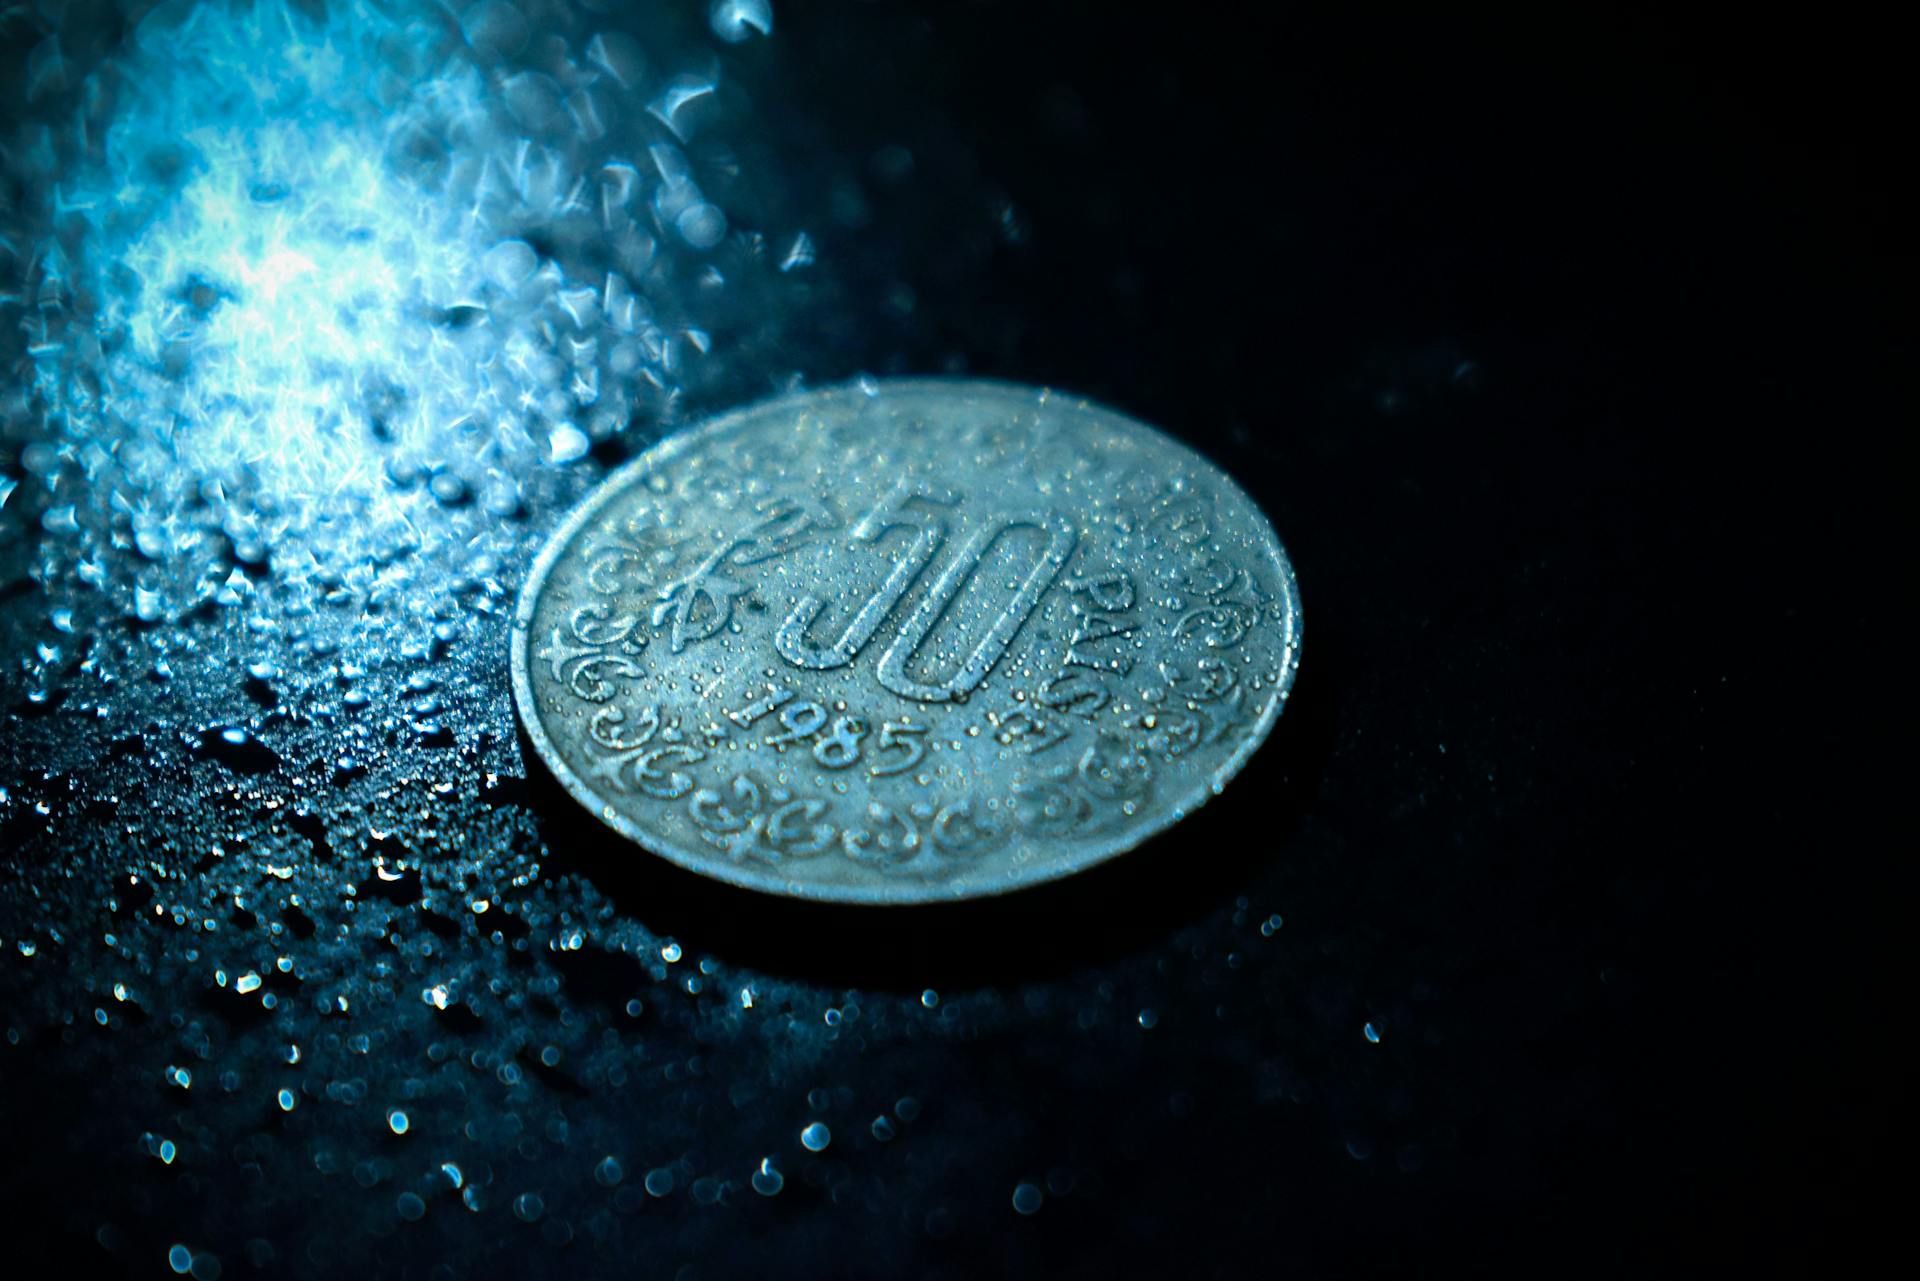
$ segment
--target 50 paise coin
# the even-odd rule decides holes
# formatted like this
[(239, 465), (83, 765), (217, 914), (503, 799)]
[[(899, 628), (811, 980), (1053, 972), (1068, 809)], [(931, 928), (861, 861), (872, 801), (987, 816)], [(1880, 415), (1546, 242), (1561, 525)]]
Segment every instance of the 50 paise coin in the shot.
[(563, 523), (537, 559), (517, 605), (510, 656), (516, 706), (533, 748), (566, 791), (611, 828), (660, 856), (706, 876), (777, 894), (848, 903), (902, 904), (989, 895), (1067, 875), (1123, 852), (1182, 818), (1219, 791), (1259, 745), (1282, 710), (1300, 658), (1301, 612), (1293, 568), (1265, 516), (1228, 475), (1165, 433), (1078, 398), (977, 380), (894, 380), (797, 394), (748, 407), (668, 439), (615, 473)]

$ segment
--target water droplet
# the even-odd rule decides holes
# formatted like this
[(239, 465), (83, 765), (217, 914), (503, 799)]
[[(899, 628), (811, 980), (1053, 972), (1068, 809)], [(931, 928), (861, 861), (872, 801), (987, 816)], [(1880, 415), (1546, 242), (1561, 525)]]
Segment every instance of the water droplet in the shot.
[(831, 1131), (825, 1123), (814, 1122), (805, 1127), (801, 1134), (801, 1142), (809, 1151), (818, 1152), (828, 1147), (831, 1141)]
[(769, 1156), (762, 1159), (751, 1177), (752, 1188), (760, 1195), (770, 1197), (779, 1193), (784, 1185), (784, 1177), (775, 1164), (773, 1157)]
[(433, 497), (444, 506), (453, 507), (463, 506), (472, 500), (472, 491), (464, 479), (449, 471), (440, 471), (435, 474), (429, 482), (428, 488)]
[(530, 245), (523, 240), (511, 239), (498, 243), (486, 253), (483, 259), (483, 268), (494, 283), (510, 292), (517, 291), (534, 273), (538, 266), (538, 256)]
[(1041, 1207), (1044, 1199), (1041, 1189), (1034, 1184), (1023, 1182), (1016, 1186), (1012, 1196), (1012, 1206), (1022, 1216), (1035, 1214)]
[(711, 30), (721, 39), (730, 43), (736, 43), (749, 39), (754, 34), (771, 36), (773, 28), (773, 15), (770, 0), (713, 0), (709, 10)]
[(587, 435), (571, 425), (562, 423), (553, 427), (549, 434), (549, 461), (556, 465), (566, 464), (585, 456), (591, 447), (591, 441)]
[(461, 21), (461, 26), (473, 48), (483, 55), (509, 57), (520, 52), (527, 42), (530, 32), (529, 24), (519, 10), (504, 0), (486, 0), (466, 12)]
[(690, 205), (681, 211), (675, 220), (675, 228), (686, 243), (695, 249), (709, 249), (719, 244), (726, 234), (727, 218), (717, 206), (703, 201)]
[(780, 268), (782, 272), (791, 272), (810, 265), (815, 261), (815, 250), (812, 240), (804, 232), (798, 234), (781, 263)]

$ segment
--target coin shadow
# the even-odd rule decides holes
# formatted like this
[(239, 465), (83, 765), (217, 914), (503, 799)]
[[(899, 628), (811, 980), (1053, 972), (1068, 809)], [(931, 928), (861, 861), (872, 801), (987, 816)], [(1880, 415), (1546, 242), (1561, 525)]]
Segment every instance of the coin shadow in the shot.
[(603, 891), (619, 911), (692, 952), (775, 976), (830, 986), (913, 992), (928, 988), (954, 990), (1051, 977), (1153, 946), (1249, 890), (1263, 868), (1283, 854), (1316, 795), (1334, 739), (1334, 708), (1326, 665), (1302, 664), (1287, 708), (1267, 740), (1221, 795), (1136, 849), (1076, 875), (1001, 895), (952, 903), (876, 906), (837, 905), (787, 898), (717, 882), (648, 853), (598, 822), (547, 771), (521, 731), (521, 750), (528, 769), (528, 803), (550, 856)]

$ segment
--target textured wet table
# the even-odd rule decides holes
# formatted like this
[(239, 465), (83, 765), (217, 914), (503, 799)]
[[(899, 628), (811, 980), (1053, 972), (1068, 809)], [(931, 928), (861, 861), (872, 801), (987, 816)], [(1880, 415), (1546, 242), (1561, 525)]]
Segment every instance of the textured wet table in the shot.
[[(898, 918), (743, 894), (638, 855), (530, 769), (515, 727), (506, 661), (512, 597), (538, 545), (623, 451), (564, 431), (418, 463), (403, 425), (375, 458), (377, 502), (312, 526), (320, 553), (360, 555), (346, 573), (294, 573), (255, 543), (278, 517), (204, 493), (176, 529), (86, 487), (108, 459), (26, 452), (27, 404), (9, 399), (0, 549), (0, 1030), (9, 1265), (252, 1276), (1049, 1276), (1323, 1274), (1455, 1255), (1561, 1275), (1623, 1259), (1724, 1259), (1794, 1170), (1779, 1122), (1794, 1105), (1834, 1109), (1824, 1134), (1864, 1133), (1845, 1092), (1789, 1087), (1785, 1075), (1870, 1023), (1799, 931), (1841, 915), (1816, 870), (1764, 876), (1787, 846), (1846, 858), (1855, 806), (1803, 823), (1803, 797), (1893, 794), (1843, 737), (1804, 731), (1874, 665), (1865, 562), (1817, 545), (1830, 529), (1856, 549), (1892, 545), (1869, 489), (1894, 473), (1856, 453), (1840, 523), (1783, 523), (1777, 493), (1814, 494), (1862, 415), (1833, 408), (1857, 310), (1808, 289), (1782, 219), (1700, 163), (1690, 116), (1578, 38), (1489, 39), (1455, 27), (1271, 27), (1206, 11), (1150, 29), (986, 7), (927, 20), (886, 9), (846, 23), (781, 10), (775, 36), (719, 47), (698, 20), (651, 38), (658, 81), (722, 55), (724, 93), (686, 99), (728, 147), (694, 156), (714, 206), (662, 179), (658, 294), (695, 300), (617, 363), (611, 338), (577, 375), (685, 418), (855, 373), (973, 373), (1074, 388), (1166, 428), (1238, 477), (1284, 533), (1314, 615), (1314, 640), (1284, 719), (1227, 794), (1137, 853), (1052, 887)], [(617, 296), (555, 286), (545, 312), (493, 311), (514, 334), (649, 332)], [(517, 80), (513, 129), (579, 131), (589, 107)], [(183, 537), (214, 521), (185, 579), (149, 582), (151, 540)], [(489, 333), (464, 302), (434, 313), (436, 361)], [(620, 47), (553, 20), (592, 75), (634, 70)], [(1781, 699), (1779, 637), (1828, 684), (1821, 699)], [(1811, 617), (1848, 619), (1849, 663), (1813, 665)], [(481, 263), (497, 291), (539, 288), (529, 247)], [(1788, 419), (1826, 425), (1792, 452), (1755, 449), (1755, 432)], [(476, 57), (528, 36), (496, 13), (475, 27)], [(715, 208), (767, 240), (710, 243)], [(52, 109), (8, 74), (16, 119)], [(1777, 1214), (1771, 1251), (1816, 1220)]]

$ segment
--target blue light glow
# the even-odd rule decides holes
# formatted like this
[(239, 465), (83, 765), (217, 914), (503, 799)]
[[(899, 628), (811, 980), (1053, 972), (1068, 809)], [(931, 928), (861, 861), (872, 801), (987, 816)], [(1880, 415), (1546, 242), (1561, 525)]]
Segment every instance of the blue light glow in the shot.
[[(27, 195), (0, 234), (0, 319), (21, 377), (0, 405), (0, 440), (13, 442), (30, 494), (2, 495), (16, 520), (31, 506), (52, 558), (150, 620), (207, 599), (236, 604), (264, 571), (281, 583), (338, 582), (420, 544), (423, 511), (469, 510), (469, 526), (447, 535), (467, 546), (525, 507), (528, 481), (580, 459), (594, 442), (672, 420), (691, 370), (714, 345), (696, 311), (730, 280), (720, 263), (750, 237), (703, 191), (697, 106), (717, 93), (715, 74), (664, 74), (610, 18), (542, 0), (485, 0), (456, 17), (427, 0), (350, 4), (169, 1), (93, 41), (91, 66), (72, 51), (88, 42), (49, 31), (29, 61), (37, 117), (5, 153), (8, 175)], [(112, 581), (107, 546), (138, 552), (133, 582)], [(768, 32), (771, 9), (747, 4), (727, 21)]]

